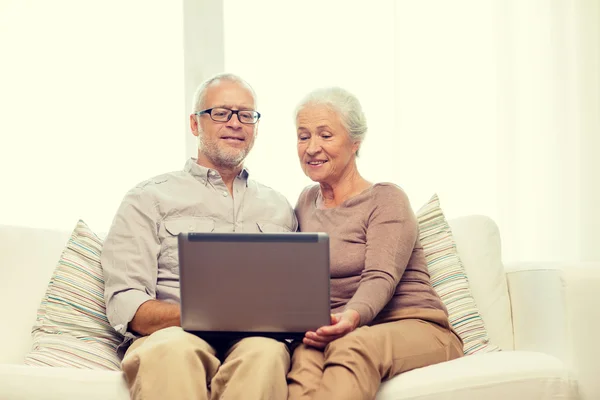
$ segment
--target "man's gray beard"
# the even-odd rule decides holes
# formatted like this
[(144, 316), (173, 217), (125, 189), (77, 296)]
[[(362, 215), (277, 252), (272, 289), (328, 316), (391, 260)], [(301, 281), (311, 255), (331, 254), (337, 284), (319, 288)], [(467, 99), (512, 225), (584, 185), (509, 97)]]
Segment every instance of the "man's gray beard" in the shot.
[(198, 149), (216, 166), (226, 168), (234, 168), (239, 166), (243, 162), (247, 155), (249, 149), (242, 149), (235, 154), (223, 152), (214, 142), (208, 144), (204, 142), (202, 132), (198, 136)]

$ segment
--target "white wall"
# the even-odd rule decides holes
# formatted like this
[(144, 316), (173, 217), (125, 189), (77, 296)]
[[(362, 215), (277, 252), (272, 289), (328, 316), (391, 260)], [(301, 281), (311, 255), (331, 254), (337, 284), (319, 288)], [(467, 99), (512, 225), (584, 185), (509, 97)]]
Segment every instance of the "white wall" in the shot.
[(224, 70), (224, 24), (223, 1), (182, 0), (183, 8), (183, 41), (184, 49), (183, 53), (184, 75), (184, 109), (181, 115), (183, 122), (183, 135), (185, 139), (186, 152), (188, 157), (197, 157), (197, 139), (191, 132), (189, 124), (189, 116), (193, 108), (193, 97), (198, 86), (206, 79)]
[[(303, 175), (297, 160), (293, 109), (302, 97), (317, 86), (340, 85), (354, 92), (363, 102), (372, 135), (367, 141), (360, 163), (366, 176), (378, 180), (378, 172), (369, 167), (374, 154), (370, 147), (381, 141), (381, 132), (393, 130), (394, 102), (393, 1), (380, 1), (377, 7), (355, 7), (360, 3), (355, 1), (324, 1), (283, 2), (267, 1), (251, 2), (227, 0), (225, 4), (225, 68), (246, 78), (257, 92), (259, 99), (259, 110), (262, 114), (256, 145), (248, 159), (249, 168), (254, 177), (282, 192), (294, 204), (300, 191), (311, 182)], [(364, 21), (378, 21), (367, 24), (369, 32), (365, 35)]]
[[(355, 93), (364, 107), (370, 128), (359, 159), (359, 168), (365, 177), (373, 181), (392, 181), (402, 186), (408, 193), (415, 209), (419, 208), (436, 192), (441, 196), (444, 208), (449, 216), (477, 213), (498, 217), (497, 142), (496, 122), (497, 117), (496, 49), (491, 41), (495, 38), (491, 1), (435, 2), (435, 8), (430, 3), (387, 0), (378, 1), (376, 6), (365, 7), (362, 1), (299, 1), (296, 8), (270, 1), (248, 3), (240, 0), (227, 0), (225, 4), (225, 67), (247, 78), (256, 87), (263, 116), (255, 149), (248, 160), (256, 176), (284, 193), (293, 203), (302, 187), (309, 182), (303, 175), (297, 162), (293, 108), (305, 93), (319, 86), (340, 85)], [(477, 18), (465, 18), (464, 6)], [(242, 31), (247, 45), (239, 46)], [(294, 18), (275, 18), (274, 15), (288, 15)]]
[(462, 0), (450, 2), (438, 1), (417, 2), (395, 1), (395, 41), (393, 47), (396, 59), (395, 81), (396, 117), (389, 151), (398, 152), (397, 166), (386, 164), (376, 158), (372, 160), (383, 169), (392, 169), (395, 175), (393, 180), (405, 187), (410, 196), (414, 196), (419, 206), (435, 192), (439, 194), (444, 209), (448, 217), (470, 214), (485, 214), (498, 221), (498, 187), (496, 179), (498, 164), (497, 139), (497, 108), (498, 88), (496, 76), (497, 55), (494, 43), (493, 2), (482, 0), (470, 1)]
[(313, 0), (298, 2), (228, 0), (221, 2), (187, 0), (180, 2), (107, 1), (100, 4), (79, 1), (1, 0), (0, 5), (0, 108), (0, 177), (4, 187), (0, 199), (0, 223), (69, 229), (82, 217), (97, 231), (106, 230), (125, 191), (137, 182), (158, 173), (181, 168), (186, 156), (195, 154), (196, 143), (189, 132), (188, 119), (193, 91), (203, 79), (223, 69), (241, 74), (257, 89), (262, 116), (257, 143), (248, 160), (253, 176), (283, 192), (293, 204), (302, 187), (309, 183), (299, 168), (295, 150), (293, 108), (310, 89), (326, 85), (341, 85), (354, 92), (363, 103), (370, 129), (358, 164), (365, 176), (374, 181), (394, 181), (405, 188), (417, 210), (433, 192), (439, 193), (448, 217), (481, 212), (494, 218), (502, 229), (505, 260), (600, 260), (600, 188), (600, 162), (596, 154), (600, 148), (600, 5), (596, 0), (555, 1), (481, 0), (431, 1), (383, 0), (365, 6), (365, 1)]
[(257, 144), (248, 161), (256, 177), (280, 190), (294, 202), (302, 186), (309, 182), (300, 171), (295, 152), (294, 129), (291, 112), (304, 93), (322, 85), (340, 85), (356, 93), (364, 106), (370, 128), (358, 166), (366, 177), (374, 181), (393, 181), (406, 189), (416, 210), (436, 191), (448, 217), (479, 213), (490, 216), (501, 226), (505, 261), (599, 259), (600, 225), (599, 196), (596, 182), (600, 181), (600, 162), (594, 156), (599, 149), (598, 54), (600, 47), (598, 3), (590, 0), (565, 1), (475, 0), (437, 1), (381, 0), (366, 7), (364, 1), (302, 1), (291, 7), (288, 2), (227, 0), (225, 4), (225, 68), (246, 77), (257, 89), (263, 114)]
[(182, 6), (177, 2), (148, 3), (140, 0), (91, 2), (75, 0), (29, 0), (1, 0), (0, 5), (0, 167), (1, 190), (0, 201), (0, 223), (72, 230), (78, 218), (82, 218), (96, 231), (107, 231), (122, 196), (136, 183), (158, 173), (182, 168), (186, 151), (183, 137), (182, 112), (184, 105), (183, 83)]

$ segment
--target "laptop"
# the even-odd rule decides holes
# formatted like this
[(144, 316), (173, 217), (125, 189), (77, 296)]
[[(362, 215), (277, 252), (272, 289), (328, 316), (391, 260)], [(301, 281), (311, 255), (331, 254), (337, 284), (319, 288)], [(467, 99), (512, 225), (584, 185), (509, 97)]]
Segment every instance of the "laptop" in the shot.
[(207, 339), (228, 337), (263, 336), (279, 339), (301, 339), (306, 332), (330, 324), (329, 237), (326, 233), (305, 233), (297, 232), (275, 233), (205, 233), (194, 232), (178, 234), (181, 308), (181, 326), (186, 331)]

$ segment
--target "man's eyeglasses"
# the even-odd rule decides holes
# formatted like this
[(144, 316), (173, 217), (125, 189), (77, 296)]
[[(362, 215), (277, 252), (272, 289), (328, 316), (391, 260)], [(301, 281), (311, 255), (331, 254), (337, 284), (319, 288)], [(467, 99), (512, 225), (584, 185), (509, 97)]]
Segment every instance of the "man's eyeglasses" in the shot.
[(218, 122), (228, 122), (231, 118), (233, 114), (237, 114), (238, 119), (241, 123), (248, 124), (256, 124), (258, 121), (261, 115), (259, 112), (252, 110), (233, 110), (225, 108), (217, 107), (195, 112), (194, 114), (199, 116), (203, 114), (209, 114), (212, 120)]

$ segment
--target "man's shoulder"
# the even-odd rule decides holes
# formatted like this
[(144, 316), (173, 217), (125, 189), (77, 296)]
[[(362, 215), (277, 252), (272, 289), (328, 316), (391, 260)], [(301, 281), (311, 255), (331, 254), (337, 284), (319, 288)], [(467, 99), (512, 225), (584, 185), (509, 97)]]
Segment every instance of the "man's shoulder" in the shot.
[(162, 197), (163, 193), (170, 191), (173, 184), (179, 184), (186, 179), (186, 171), (173, 171), (154, 176), (143, 181), (139, 182), (129, 189), (125, 195), (124, 201), (136, 201), (156, 203)]
[(258, 192), (273, 199), (284, 202), (289, 205), (288, 199), (280, 192), (274, 189), (269, 186), (252, 179), (248, 179), (248, 183), (254, 185), (257, 191)]
[(296, 231), (298, 226), (297, 220), (293, 208), (285, 195), (267, 185), (258, 182), (254, 180), (248, 180), (248, 187), (252, 186), (253, 198), (254, 196), (253, 205), (258, 205), (260, 209), (258, 217), (263, 220), (269, 221), (278, 225), (286, 227), (285, 231)]
[(156, 187), (176, 181), (186, 177), (188, 174), (184, 171), (172, 171), (155, 176), (140, 182), (135, 185), (131, 190), (140, 190), (142, 191)]

